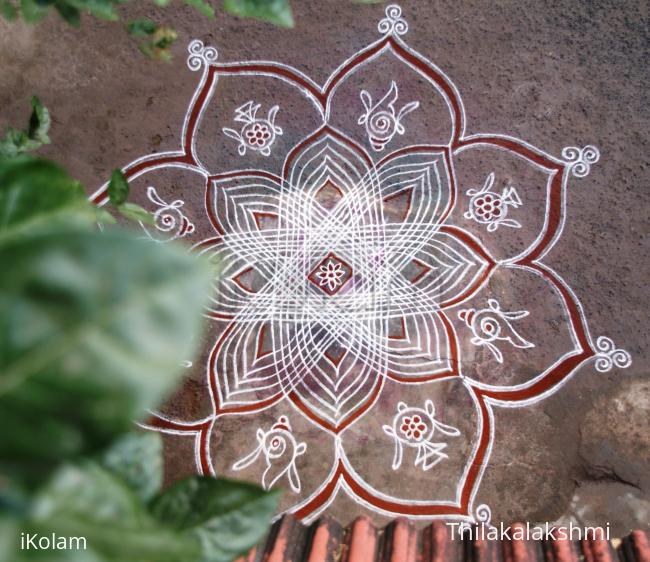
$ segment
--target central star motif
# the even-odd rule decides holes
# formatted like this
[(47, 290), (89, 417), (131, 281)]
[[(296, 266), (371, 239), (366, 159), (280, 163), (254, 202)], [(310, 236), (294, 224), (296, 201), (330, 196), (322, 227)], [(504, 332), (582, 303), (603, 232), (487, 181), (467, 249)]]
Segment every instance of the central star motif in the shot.
[(331, 296), (339, 292), (352, 276), (352, 269), (347, 263), (331, 251), (312, 271), (307, 278), (320, 290)]
[(212, 176), (208, 200), (210, 217), (221, 238), (208, 247), (224, 270), (214, 295), (210, 316), (233, 322), (212, 350), (211, 369), (221, 391), (220, 403), (254, 401), (280, 393), (295, 401), (323, 426), (334, 431), (349, 424), (369, 407), (387, 378), (418, 380), (457, 376), (456, 346), (445, 310), (475, 291), (494, 265), (478, 243), (461, 230), (444, 225), (453, 203), (447, 156), (441, 151), (431, 148), (394, 156), (376, 165), (364, 150), (325, 127), (287, 156), (283, 177), (251, 170)]

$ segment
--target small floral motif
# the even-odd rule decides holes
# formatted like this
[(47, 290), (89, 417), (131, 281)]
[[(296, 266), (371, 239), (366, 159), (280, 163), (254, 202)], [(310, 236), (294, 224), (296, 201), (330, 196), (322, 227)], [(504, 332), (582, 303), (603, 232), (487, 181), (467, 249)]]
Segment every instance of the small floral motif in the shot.
[(283, 134), (283, 129), (275, 125), (275, 119), (280, 106), (275, 105), (270, 109), (266, 118), (258, 118), (257, 113), (262, 104), (256, 104), (252, 101), (249, 101), (235, 110), (235, 116), (234, 121), (244, 123), (240, 131), (229, 128), (223, 128), (223, 133), (229, 137), (239, 141), (238, 152), (242, 156), (246, 154), (247, 149), (259, 152), (265, 156), (270, 155), (271, 149), (276, 137)]
[(506, 226), (520, 229), (521, 225), (518, 221), (507, 217), (509, 207), (515, 209), (523, 204), (515, 188), (511, 186), (504, 188), (501, 194), (491, 190), (495, 180), (495, 174), (490, 172), (481, 190), (469, 189), (466, 193), (470, 197), (469, 210), (463, 215), (467, 219), (472, 219), (481, 224), (487, 224), (487, 230), (492, 233), (500, 226)]
[(507, 312), (502, 310), (499, 303), (494, 299), (488, 299), (488, 307), (480, 310), (470, 309), (461, 310), (458, 315), (471, 329), (474, 335), (470, 341), (477, 346), (486, 346), (492, 353), (499, 363), (503, 363), (503, 355), (494, 342), (499, 341), (505, 341), (520, 349), (533, 348), (534, 344), (524, 339), (513, 327), (510, 321), (520, 319), (529, 315), (528, 311)]
[(371, 94), (364, 90), (359, 93), (366, 112), (358, 118), (358, 125), (365, 125), (370, 144), (375, 151), (382, 151), (396, 134), (404, 135), (405, 129), (401, 121), (406, 115), (420, 106), (418, 101), (410, 102), (403, 106), (401, 110), (397, 113), (394, 105), (398, 98), (398, 88), (396, 82), (392, 81), (388, 92), (373, 106)]
[(321, 286), (327, 286), (330, 291), (333, 291), (342, 284), (342, 279), (345, 274), (341, 263), (329, 259), (325, 264), (322, 264), (316, 274), (320, 281)]
[(591, 145), (588, 145), (583, 148), (575, 147), (565, 147), (562, 152), (562, 156), (570, 166), (571, 172), (576, 178), (585, 178), (589, 173), (592, 165), (599, 161), (600, 157), (599, 149)]
[(446, 442), (432, 442), (434, 436), (438, 433), (454, 437), (460, 435), (460, 431), (456, 428), (438, 421), (435, 417), (435, 406), (431, 400), (426, 400), (424, 408), (410, 407), (403, 402), (398, 403), (397, 412), (392, 425), (383, 425), (383, 431), (395, 440), (395, 452), (392, 466), (393, 470), (399, 469), (402, 463), (404, 447), (416, 449), (416, 458), (414, 462), (415, 466), (421, 466), (424, 471), (428, 470), (449, 456), (442, 451), (448, 446)]
[(270, 138), (272, 134), (267, 124), (255, 122), (245, 132), (246, 141), (249, 145), (254, 146), (264, 147)]
[(409, 439), (420, 440), (424, 435), (426, 429), (426, 425), (422, 421), (421, 417), (419, 415), (415, 415), (412, 417), (407, 417), (403, 418), (403, 422), (400, 428), (401, 432)]

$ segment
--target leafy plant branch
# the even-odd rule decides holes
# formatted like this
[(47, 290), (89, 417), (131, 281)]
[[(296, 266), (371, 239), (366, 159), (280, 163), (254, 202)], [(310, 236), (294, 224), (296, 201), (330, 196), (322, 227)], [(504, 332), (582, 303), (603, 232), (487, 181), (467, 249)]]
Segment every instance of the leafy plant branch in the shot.
[[(39, 23), (50, 11), (55, 11), (69, 24), (75, 27), (80, 27), (82, 14), (109, 21), (120, 21), (118, 7), (129, 0), (0, 0), (0, 14), (9, 21), (14, 21), (20, 18), (30, 24)], [(171, 47), (177, 38), (177, 33), (171, 25), (158, 24), (149, 19), (139, 19), (126, 23), (126, 31), (139, 41), (138, 46), (142, 53), (147, 57), (165, 61), (171, 61)], [(253, 18), (287, 28), (293, 27), (294, 23), (292, 11), (288, 0), (223, 0), (223, 8), (225, 12), (236, 16)], [(185, 4), (192, 7), (205, 17), (211, 19), (215, 19), (215, 11), (212, 5), (205, 0), (183, 0)], [(153, 0), (154, 4), (162, 9), (171, 5), (171, 0)]]
[[(195, 355), (204, 324), (202, 313), (215, 271), (214, 264), (191, 253), (180, 243), (156, 244), (137, 232), (106, 223), (101, 231), (96, 227), (102, 213), (89, 202), (84, 187), (57, 164), (27, 154), (49, 142), (49, 112), (35, 97), (30, 123), (24, 131), (10, 129), (0, 144), (0, 301), (0, 511), (0, 561), (27, 562), (44, 559), (38, 551), (20, 549), (20, 533), (29, 532), (86, 537), (88, 550), (47, 553), (52, 562), (229, 562), (260, 541), (277, 506), (278, 492), (267, 492), (251, 484), (198, 476), (183, 480), (167, 490), (162, 490), (162, 446), (159, 434), (132, 432), (134, 421), (142, 421), (172, 393), (182, 376), (182, 363)], [(110, 201), (121, 214), (145, 222), (150, 214), (128, 202), (129, 186), (123, 174), (116, 169), (109, 185)]]
[(36, 150), (41, 147), (51, 142), (48, 134), (51, 123), (51, 119), (48, 109), (43, 105), (38, 97), (34, 96), (31, 99), (32, 111), (27, 129), (21, 130), (9, 128), (6, 133), (4, 139), (0, 140), (0, 157), (11, 157)]

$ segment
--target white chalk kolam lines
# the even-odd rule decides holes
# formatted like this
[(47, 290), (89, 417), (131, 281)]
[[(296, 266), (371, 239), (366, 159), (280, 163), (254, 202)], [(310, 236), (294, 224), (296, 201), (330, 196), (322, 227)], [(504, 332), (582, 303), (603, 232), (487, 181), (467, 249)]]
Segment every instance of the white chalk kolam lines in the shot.
[[(582, 365), (590, 361), (600, 371), (629, 366), (630, 356), (607, 338), (592, 339), (578, 298), (559, 274), (544, 264), (544, 257), (559, 238), (564, 227), (568, 180), (585, 177), (600, 156), (594, 147), (569, 147), (558, 158), (515, 138), (497, 134), (466, 134), (464, 108), (457, 89), (444, 72), (404, 42), (408, 26), (400, 7), (391, 4), (378, 26), (380, 38), (342, 63), (322, 86), (289, 65), (265, 61), (220, 62), (215, 49), (193, 40), (187, 66), (202, 75), (184, 120), (180, 150), (142, 157), (124, 168), (135, 195), (155, 214), (156, 224), (142, 229), (157, 242), (180, 238), (221, 265), (207, 311), (209, 341), (202, 356), (188, 367), (204, 391), (200, 405), (188, 409), (195, 417), (179, 418), (174, 407), (153, 414), (148, 428), (193, 439), (198, 472), (253, 479), (266, 487), (285, 487), (283, 509), (307, 520), (317, 516), (342, 494), (376, 512), (421, 517), (450, 517), (469, 522), (490, 512), (474, 502), (493, 447), (493, 407), (523, 407), (559, 390)], [(93, 197), (99, 205), (107, 199), (105, 185)]]

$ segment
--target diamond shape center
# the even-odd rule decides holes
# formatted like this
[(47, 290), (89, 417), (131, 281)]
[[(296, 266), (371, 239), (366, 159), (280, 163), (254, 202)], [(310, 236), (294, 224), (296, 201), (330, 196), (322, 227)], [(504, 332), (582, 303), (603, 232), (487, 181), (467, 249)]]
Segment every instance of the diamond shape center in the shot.
[(329, 296), (333, 296), (341, 290), (352, 276), (352, 269), (349, 264), (332, 252), (331, 252), (320, 261), (312, 270), (308, 276), (309, 281), (318, 289)]

